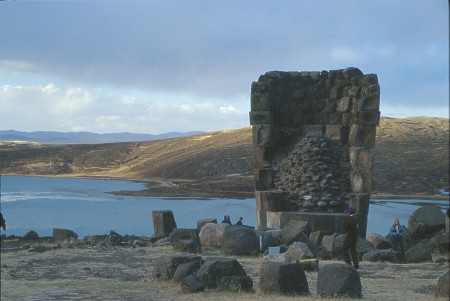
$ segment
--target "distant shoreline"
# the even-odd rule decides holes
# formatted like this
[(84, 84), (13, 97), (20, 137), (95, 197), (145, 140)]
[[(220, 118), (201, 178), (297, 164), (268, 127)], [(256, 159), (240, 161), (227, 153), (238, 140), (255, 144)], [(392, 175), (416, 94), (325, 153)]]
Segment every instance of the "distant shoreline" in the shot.
[[(115, 195), (134, 196), (161, 197), (183, 197), (190, 198), (194, 197), (207, 198), (235, 198), (239, 199), (248, 198), (254, 198), (254, 192), (248, 191), (222, 191), (220, 194), (213, 191), (191, 192), (185, 190), (172, 187), (164, 187), (150, 188), (151, 183), (152, 184), (162, 185), (163, 183), (172, 182), (171, 180), (165, 179), (148, 179), (126, 178), (99, 176), (88, 176), (76, 175), (72, 176), (48, 175), (31, 175), (7, 174), (2, 176), (40, 177), (43, 178), (57, 178), (80, 179), (107, 180), (127, 181), (132, 182), (142, 183), (146, 184), (147, 188), (139, 191), (114, 191), (108, 192)], [(404, 194), (382, 193), (371, 193), (371, 199), (378, 199), (401, 200), (407, 199), (430, 200), (450, 200), (450, 195), (434, 194)], [(178, 180), (172, 180), (175, 182)]]

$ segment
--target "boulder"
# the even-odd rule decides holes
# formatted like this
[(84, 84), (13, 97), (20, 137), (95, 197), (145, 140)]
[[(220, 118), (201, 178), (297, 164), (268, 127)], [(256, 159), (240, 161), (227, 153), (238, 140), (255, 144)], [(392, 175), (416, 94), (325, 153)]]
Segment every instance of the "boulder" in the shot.
[(364, 261), (373, 262), (386, 261), (394, 263), (398, 263), (399, 261), (399, 254), (392, 249), (385, 249), (381, 250), (377, 249), (375, 249), (371, 251), (366, 253), (362, 256), (362, 260)]
[(262, 292), (267, 293), (296, 294), (309, 294), (309, 288), (306, 276), (300, 265), (295, 263), (285, 263), (270, 262), (262, 264), (260, 272), (260, 288)]
[(288, 255), (289, 254), (293, 261), (298, 262), (304, 259), (315, 259), (314, 255), (309, 248), (308, 245), (302, 242), (293, 242), (289, 247), (287, 251)]
[(237, 225), (226, 227), (222, 239), (221, 246), (221, 250), (222, 254), (227, 255), (255, 255), (259, 253), (260, 249), (260, 245), (258, 237), (255, 231), (249, 228)]
[(429, 248), (432, 252), (437, 253), (444, 254), (448, 252), (449, 251), (450, 241), (449, 233), (445, 233), (443, 234), (439, 234), (435, 236), (429, 240)]
[(342, 297), (353, 297), (360, 298), (362, 289), (359, 274), (353, 266), (346, 264), (337, 263), (324, 266), (319, 269), (317, 280), (317, 294), (321, 296)]
[(442, 275), (439, 279), (436, 288), (435, 293), (435, 297), (439, 298), (440, 297), (449, 298), (450, 294), (450, 290), (449, 288), (450, 282), (449, 275), (449, 271), (448, 271)]
[(218, 290), (221, 291), (242, 292), (251, 292), (253, 289), (253, 280), (248, 276), (225, 276), (218, 279)]
[(226, 227), (230, 226), (226, 224), (222, 224), (206, 223), (202, 228), (199, 235), (201, 244), (204, 248), (206, 246), (211, 247), (220, 248), (224, 232)]
[(159, 257), (156, 262), (155, 266), (153, 270), (153, 277), (155, 278), (168, 279), (172, 279), (179, 265), (185, 263), (196, 261), (201, 261), (201, 257), (193, 256), (182, 254), (183, 255), (163, 256)]
[(72, 239), (77, 239), (78, 237), (78, 236), (74, 231), (67, 229), (54, 228), (53, 231), (53, 235), (52, 235), (55, 241), (69, 241)]
[(281, 238), (280, 240), (281, 244), (285, 244), (289, 245), (295, 241), (308, 242), (309, 240), (309, 236), (311, 232), (311, 227), (308, 222), (302, 221), (290, 220), (283, 228), (281, 232)]
[(201, 252), (201, 247), (200, 240), (197, 229), (183, 229), (175, 228), (169, 236), (168, 238), (170, 243), (175, 251), (192, 253), (196, 254)]
[(199, 277), (194, 274), (188, 276), (181, 281), (181, 293), (195, 293), (200, 292), (205, 290), (205, 286)]
[(310, 272), (319, 270), (319, 260), (317, 259), (307, 259), (299, 262), (299, 264), (302, 268), (304, 271), (308, 271)]
[(182, 280), (188, 276), (196, 273), (199, 269), (203, 261), (199, 260), (195, 260), (195, 261), (179, 264), (173, 276), (173, 280), (177, 282), (181, 282)]
[(217, 224), (217, 218), (206, 218), (204, 219), (198, 220), (197, 223), (197, 229), (200, 234), (200, 232), (202, 227), (208, 223), (212, 223)]
[[(331, 258), (338, 259), (342, 259), (342, 251), (343, 243), (346, 237), (346, 234), (332, 234), (334, 235), (324, 236), (322, 242), (322, 246), (326, 248), (330, 252)], [(373, 245), (366, 239), (361, 237), (358, 237), (356, 248), (359, 260), (364, 254), (374, 249)]]
[(439, 207), (429, 205), (431, 206), (424, 206), (417, 209), (413, 212), (409, 218), (408, 223), (408, 228), (412, 236), (415, 240), (419, 240), (425, 238), (430, 238), (436, 234), (441, 230), (445, 228), (445, 215)]
[(409, 249), (405, 252), (405, 261), (411, 263), (432, 262), (432, 256), (427, 241), (421, 241)]
[(369, 233), (366, 237), (367, 240), (372, 244), (374, 248), (379, 249), (388, 249), (392, 247), (391, 243), (386, 238), (381, 235), (377, 233)]
[(178, 228), (172, 211), (170, 210), (161, 210), (159, 211), (152, 211), (152, 216), (154, 231), (154, 236), (157, 240), (161, 238), (166, 237), (172, 232), (174, 228)]
[(213, 288), (217, 287), (220, 278), (226, 276), (247, 276), (246, 272), (240, 263), (236, 259), (223, 257), (217, 258), (210, 258), (206, 260), (197, 272), (196, 275), (200, 278), (207, 288)]
[(312, 243), (314, 244), (316, 248), (320, 246), (321, 246), (323, 238), (325, 235), (329, 235), (329, 232), (325, 231), (315, 231), (310, 233), (309, 238), (311, 242)]

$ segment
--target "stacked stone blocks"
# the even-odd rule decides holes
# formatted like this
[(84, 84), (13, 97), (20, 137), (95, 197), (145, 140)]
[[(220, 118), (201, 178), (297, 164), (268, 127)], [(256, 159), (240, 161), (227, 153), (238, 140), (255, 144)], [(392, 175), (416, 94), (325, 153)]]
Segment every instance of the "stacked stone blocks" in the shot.
[(373, 169), (376, 127), (379, 123), (380, 88), (376, 74), (364, 74), (357, 68), (351, 67), (346, 69), (316, 72), (288, 72), (272, 71), (260, 76), (257, 82), (252, 82), (250, 121), (252, 127), (254, 151), (254, 172), (258, 222), (259, 229), (268, 229), (267, 212), (273, 212), (342, 212), (347, 202), (356, 207), (362, 225), (361, 234), (365, 235)]

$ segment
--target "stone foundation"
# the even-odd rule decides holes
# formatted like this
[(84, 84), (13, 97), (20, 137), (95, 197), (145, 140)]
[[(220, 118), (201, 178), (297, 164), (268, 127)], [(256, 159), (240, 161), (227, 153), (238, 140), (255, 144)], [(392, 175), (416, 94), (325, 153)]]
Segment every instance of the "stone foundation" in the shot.
[[(257, 82), (252, 82), (250, 121), (253, 134), (255, 194), (257, 206), (258, 226), (261, 230), (281, 227), (288, 216), (302, 216), (317, 224), (328, 223), (335, 223), (334, 213), (342, 213), (348, 204), (356, 208), (360, 224), (360, 235), (365, 237), (373, 167), (376, 129), (380, 116), (379, 108), (380, 90), (376, 74), (363, 74), (359, 69), (351, 67), (341, 70), (314, 72), (288, 72), (272, 71), (260, 76)], [(324, 228), (337, 230), (336, 226)]]

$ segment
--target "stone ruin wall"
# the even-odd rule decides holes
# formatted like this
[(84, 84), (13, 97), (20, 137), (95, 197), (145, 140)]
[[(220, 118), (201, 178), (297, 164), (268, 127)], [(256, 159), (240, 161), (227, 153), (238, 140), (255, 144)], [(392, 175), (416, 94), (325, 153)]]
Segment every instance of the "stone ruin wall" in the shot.
[(321, 216), (342, 213), (348, 204), (356, 208), (360, 223), (360, 235), (365, 236), (370, 195), (376, 131), (380, 116), (379, 106), (380, 98), (380, 88), (376, 74), (363, 74), (359, 69), (351, 67), (346, 69), (316, 72), (288, 72), (272, 71), (260, 76), (257, 82), (252, 82), (250, 121), (253, 133), (255, 194), (259, 229), (268, 229), (273, 224), (270, 220), (273, 213), (286, 212), (299, 212), (300, 214)]

